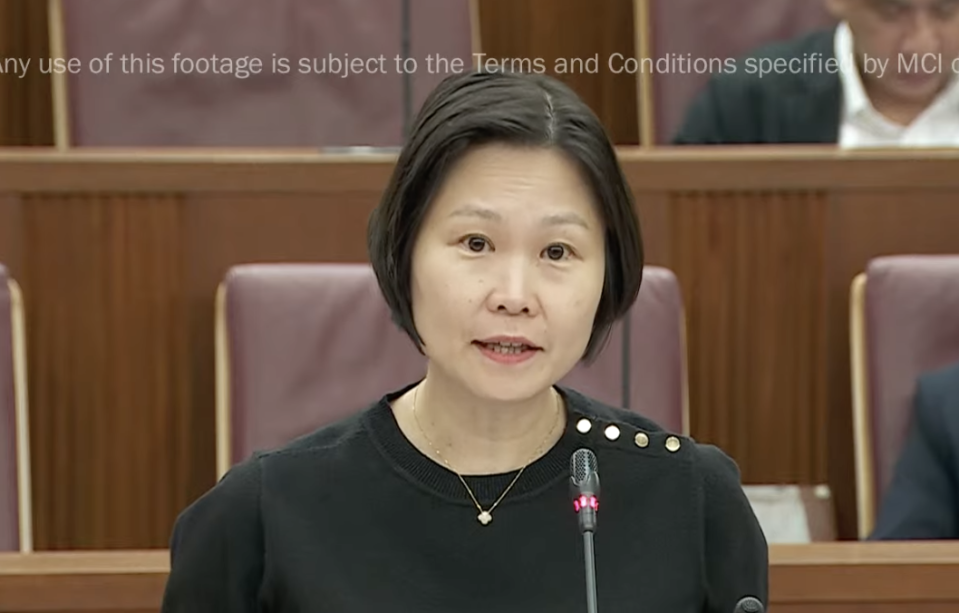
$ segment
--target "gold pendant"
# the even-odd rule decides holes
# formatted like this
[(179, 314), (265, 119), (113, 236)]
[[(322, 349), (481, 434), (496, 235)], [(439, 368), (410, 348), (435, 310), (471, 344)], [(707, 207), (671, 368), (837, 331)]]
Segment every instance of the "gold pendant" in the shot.
[(492, 515), (487, 511), (483, 511), (478, 515), (478, 519), (484, 526), (488, 524), (492, 521)]

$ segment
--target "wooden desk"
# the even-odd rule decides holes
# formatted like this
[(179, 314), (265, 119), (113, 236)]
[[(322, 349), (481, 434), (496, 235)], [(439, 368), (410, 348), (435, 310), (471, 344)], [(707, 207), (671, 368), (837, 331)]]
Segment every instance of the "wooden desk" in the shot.
[[(248, 262), (305, 261), (366, 261), (365, 224), (392, 170), (393, 156), (333, 157), (309, 154), (190, 151), (141, 154), (128, 152), (0, 153), (0, 257), (23, 287), (27, 314), (33, 466), (35, 544), (37, 549), (165, 548), (176, 514), (215, 482), (213, 295), (228, 266)], [(840, 152), (833, 149), (719, 149), (645, 152), (624, 150), (620, 154), (641, 215), (649, 263), (670, 267), (680, 279), (686, 304), (692, 435), (719, 445), (739, 462), (746, 483), (829, 483), (836, 501), (840, 536), (853, 537), (856, 531), (848, 334), (850, 282), (872, 256), (896, 253), (959, 252), (959, 152)]]
[[(959, 543), (830, 543), (801, 546), (772, 546), (770, 554), (770, 613), (956, 613), (959, 604)], [(94, 611), (117, 613), (153, 613), (158, 612), (168, 571), (168, 553), (164, 551), (119, 551), (115, 552), (38, 553), (26, 555), (0, 554), (0, 613), (52, 612), (63, 613)]]
[(779, 545), (770, 547), (770, 613), (954, 613), (959, 610), (959, 543), (933, 542), (929, 543), (827, 543), (808, 545)]
[(61, 613), (97, 612), (110, 613), (155, 613), (159, 610), (169, 569), (169, 554), (165, 551), (132, 551), (92, 552), (62, 552), (23, 554), (0, 554), (0, 613), (54, 612)]

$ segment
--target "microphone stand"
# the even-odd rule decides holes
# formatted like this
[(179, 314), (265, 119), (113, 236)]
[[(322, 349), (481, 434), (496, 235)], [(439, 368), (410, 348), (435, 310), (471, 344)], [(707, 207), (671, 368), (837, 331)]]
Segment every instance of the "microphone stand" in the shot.
[(585, 559), (585, 570), (587, 597), (587, 613), (597, 613), (597, 597), (594, 542), (592, 530), (587, 530), (583, 532), (583, 536)]
[(600, 481), (596, 456), (591, 450), (583, 448), (575, 451), (571, 459), (570, 470), (570, 488), (578, 518), (578, 526), (583, 537), (587, 604), (587, 613), (597, 613), (598, 605), (594, 544), (594, 533), (597, 528), (597, 519), (600, 490)]

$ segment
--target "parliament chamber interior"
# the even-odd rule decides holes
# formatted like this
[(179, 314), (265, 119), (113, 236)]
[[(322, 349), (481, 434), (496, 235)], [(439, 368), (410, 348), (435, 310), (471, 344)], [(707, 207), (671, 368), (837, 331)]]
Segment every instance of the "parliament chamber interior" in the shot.
[[(850, 90), (834, 73), (835, 118), (795, 83), (829, 59), (805, 48), (796, 62), (738, 62), (756, 50), (826, 31), (830, 46), (841, 20), (818, 0), (210, 0), (1, 0), (0, 13), (0, 612), (160, 611), (170, 569), (170, 538), (177, 517), (239, 462), (348, 416), (385, 394), (424, 377), (426, 359), (393, 320), (368, 260), (367, 223), (388, 184), (411, 122), (431, 91), (453, 72), (470, 69), (547, 73), (570, 87), (598, 116), (614, 145), (641, 222), (645, 259), (640, 294), (595, 362), (579, 364), (560, 382), (608, 404), (639, 413), (679, 436), (717, 446), (737, 462), (744, 491), (769, 543), (769, 611), (776, 613), (942, 613), (959, 607), (959, 372), (959, 98), (949, 89), (892, 142), (867, 147), (869, 124), (849, 111)], [(837, 0), (852, 10), (851, 24), (933, 30), (959, 53), (959, 29), (928, 0)], [(936, 450), (907, 455), (921, 377), (951, 369), (953, 382), (934, 381), (924, 400), (937, 401)], [(934, 534), (932, 514), (916, 519), (917, 534), (882, 536), (883, 502), (911, 496), (890, 514), (950, 501), (942, 524), (955, 534)], [(921, 485), (903, 483), (901, 460), (936, 453), (943, 475), (915, 474)], [(894, 3), (902, 15), (860, 16)], [(785, 123), (809, 121), (806, 141)], [(938, 498), (919, 489), (932, 484), (949, 489)], [(735, 72), (740, 81), (716, 84), (722, 71)], [(755, 131), (742, 122), (769, 120)]]

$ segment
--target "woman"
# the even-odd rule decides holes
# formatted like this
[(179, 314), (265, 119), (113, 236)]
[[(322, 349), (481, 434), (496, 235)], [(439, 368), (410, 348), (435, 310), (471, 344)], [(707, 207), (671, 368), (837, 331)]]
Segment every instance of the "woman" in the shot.
[(741, 596), (767, 597), (767, 546), (742, 489), (735, 464), (718, 449), (672, 435), (638, 414), (609, 407), (555, 384), (579, 362), (599, 352), (613, 322), (628, 311), (640, 288), (644, 254), (631, 193), (601, 123), (575, 94), (557, 81), (538, 75), (472, 73), (449, 77), (426, 100), (369, 227), (369, 254), (384, 295), (398, 323), (429, 359), (425, 379), (389, 394), (359, 414), (240, 464), (179, 517), (171, 544), (172, 568), (164, 603), (166, 613), (230, 611), (365, 613), (392, 611), (423, 613), (581, 611), (587, 607), (583, 541), (570, 492), (570, 457), (578, 448), (591, 448), (598, 459), (603, 486), (594, 553), (599, 611), (732, 612)]

